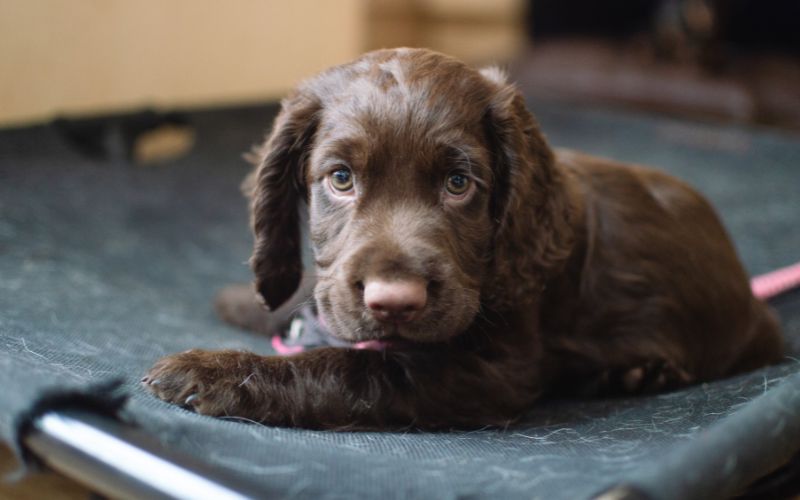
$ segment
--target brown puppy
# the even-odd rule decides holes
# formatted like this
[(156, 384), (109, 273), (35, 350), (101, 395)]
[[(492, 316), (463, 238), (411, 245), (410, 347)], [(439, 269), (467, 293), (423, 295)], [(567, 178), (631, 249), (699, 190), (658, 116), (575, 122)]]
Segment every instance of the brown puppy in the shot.
[[(283, 359), (233, 351), (190, 351), (160, 359), (143, 381), (148, 389), (164, 400), (190, 406), (202, 414), (238, 416), (270, 424), (320, 428), (466, 427), (507, 423), (533, 404), (542, 393), (554, 390), (586, 393), (637, 392), (664, 389), (732, 374), (779, 360), (782, 348), (778, 326), (768, 308), (752, 296), (746, 275), (725, 232), (709, 204), (684, 183), (658, 172), (549, 148), (518, 91), (495, 70), (476, 71), (451, 58), (427, 50), (401, 49), (374, 52), (306, 81), (285, 101), (250, 182), (255, 249), (252, 260), (257, 292), (273, 311), (286, 302), (299, 286), (302, 272), (298, 202), (306, 200), (317, 271), (314, 294), (319, 313), (337, 338), (370, 343), (376, 349), (321, 348)], [(270, 320), (254, 310), (253, 295), (232, 289), (222, 296), (221, 310), (231, 322), (262, 329)]]

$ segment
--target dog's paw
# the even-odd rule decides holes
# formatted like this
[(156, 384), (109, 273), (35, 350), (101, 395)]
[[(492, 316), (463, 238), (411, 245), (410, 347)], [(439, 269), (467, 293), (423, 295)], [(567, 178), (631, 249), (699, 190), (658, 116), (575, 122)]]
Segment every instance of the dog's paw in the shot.
[(617, 384), (621, 392), (628, 394), (647, 394), (676, 389), (688, 385), (693, 382), (693, 377), (687, 372), (669, 361), (658, 360), (648, 362), (622, 371), (617, 374)]
[(689, 385), (694, 382), (694, 378), (688, 372), (668, 361), (662, 360), (653, 360), (629, 367), (621, 368), (610, 368), (600, 372), (586, 384), (582, 394), (593, 396), (620, 396), (650, 394), (672, 390)]
[(265, 362), (264, 358), (250, 353), (235, 351), (213, 351), (192, 350), (160, 358), (141, 381), (143, 386), (158, 398), (205, 415), (216, 416), (236, 416), (250, 419), (256, 411), (261, 394), (260, 381), (260, 365)]

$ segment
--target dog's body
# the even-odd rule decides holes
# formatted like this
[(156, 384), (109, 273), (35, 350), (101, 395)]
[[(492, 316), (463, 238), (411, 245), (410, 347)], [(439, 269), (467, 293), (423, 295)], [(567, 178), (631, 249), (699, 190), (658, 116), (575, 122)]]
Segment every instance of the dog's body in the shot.
[[(778, 326), (767, 307), (752, 296), (745, 273), (722, 226), (706, 201), (685, 184), (658, 172), (563, 151), (552, 153), (516, 90), (495, 70), (473, 71), (454, 59), (424, 50), (400, 49), (371, 53), (350, 64), (332, 69), (308, 82), (286, 101), (249, 184), (256, 241), (252, 262), (258, 295), (281, 317), (302, 276), (297, 202), (306, 198), (317, 269), (314, 294), (318, 311), (334, 335), (344, 340), (370, 344), (374, 349), (321, 348), (288, 358), (266, 357), (248, 353), (191, 351), (161, 359), (143, 381), (160, 398), (189, 406), (204, 414), (237, 416), (272, 424), (322, 428), (470, 427), (505, 423), (522, 413), (544, 392), (633, 393), (669, 388), (728, 375), (779, 360), (782, 348)], [(257, 309), (254, 294), (232, 288), (222, 294), (217, 307), (228, 321), (255, 330), (277, 322)]]

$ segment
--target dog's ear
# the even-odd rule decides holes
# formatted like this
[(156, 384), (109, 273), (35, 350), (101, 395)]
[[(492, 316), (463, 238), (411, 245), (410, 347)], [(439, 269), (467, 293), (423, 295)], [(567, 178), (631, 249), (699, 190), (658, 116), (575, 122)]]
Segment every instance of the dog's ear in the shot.
[(300, 89), (282, 101), (282, 108), (266, 141), (255, 153), (256, 169), (244, 183), (243, 189), (251, 198), (251, 226), (254, 236), (254, 249), (250, 264), (255, 276), (255, 289), (272, 311), (289, 299), (299, 286), (302, 276), (301, 240), (299, 222), (298, 204), (306, 195), (305, 176), (306, 164), (312, 144), (321, 108), (319, 100), (310, 92)]
[(484, 127), (492, 152), (494, 180), (491, 209), (496, 226), (495, 231), (493, 268), (484, 293), (488, 302), (496, 307), (506, 309), (537, 300), (549, 277), (560, 270), (572, 247), (571, 206), (563, 173), (556, 167), (553, 153), (545, 140), (519, 91), (505, 80), (505, 76), (494, 67), (480, 71), (492, 88), (492, 94), (484, 119)]

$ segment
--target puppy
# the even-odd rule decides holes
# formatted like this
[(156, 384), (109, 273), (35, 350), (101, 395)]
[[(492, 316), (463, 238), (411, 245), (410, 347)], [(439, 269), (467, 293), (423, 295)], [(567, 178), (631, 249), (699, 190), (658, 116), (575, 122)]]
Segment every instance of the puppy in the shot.
[(749, 370), (781, 359), (782, 345), (778, 325), (768, 308), (752, 296), (744, 270), (723, 227), (706, 200), (685, 184), (660, 172), (549, 148), (520, 94), (496, 68), (477, 71), (452, 58), (428, 50), (398, 49), (372, 52), (351, 63), (335, 67), (306, 82), (285, 99), (249, 184), (255, 245), (251, 263), (255, 276), (255, 293), (229, 289), (218, 304), (229, 321), (253, 328), (271, 324), (268, 315), (255, 310), (256, 293), (271, 310), (279, 310), (300, 285), (302, 275), (299, 203), (305, 200), (316, 267), (314, 292), (317, 314), (335, 338), (370, 348), (324, 347), (290, 357), (262, 356), (240, 351), (190, 351), (159, 359), (142, 383), (160, 399), (190, 407), (201, 414), (237, 416), (273, 425), (326, 429), (450, 428), (508, 424), (548, 392), (591, 394), (636, 393), (668, 389)]

